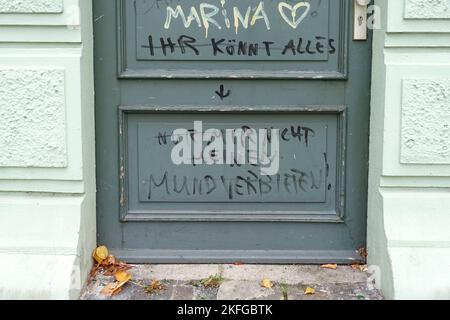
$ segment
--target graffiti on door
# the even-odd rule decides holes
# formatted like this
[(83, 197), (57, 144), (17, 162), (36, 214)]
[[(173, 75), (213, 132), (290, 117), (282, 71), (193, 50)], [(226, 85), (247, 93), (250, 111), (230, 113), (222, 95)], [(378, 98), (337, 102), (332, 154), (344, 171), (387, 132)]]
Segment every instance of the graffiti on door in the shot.
[(330, 8), (327, 0), (314, 0), (297, 2), (268, 0), (264, 1), (256, 0), (240, 1), (226, 0), (205, 2), (191, 1), (154, 1), (136, 0), (137, 24), (137, 32), (139, 40), (139, 57), (143, 59), (158, 59), (169, 58), (188, 59), (203, 58), (226, 59), (233, 57), (237, 59), (266, 59), (273, 60), (282, 58), (313, 59), (325, 59), (330, 55), (336, 54), (337, 43), (335, 38), (329, 36), (328, 17)]

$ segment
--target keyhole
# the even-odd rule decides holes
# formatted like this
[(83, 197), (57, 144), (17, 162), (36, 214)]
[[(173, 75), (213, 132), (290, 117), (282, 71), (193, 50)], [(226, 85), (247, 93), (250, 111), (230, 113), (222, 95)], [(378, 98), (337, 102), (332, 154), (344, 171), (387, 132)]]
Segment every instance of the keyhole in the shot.
[(358, 18), (359, 26), (361, 26), (363, 24), (364, 18), (363, 16), (359, 16)]

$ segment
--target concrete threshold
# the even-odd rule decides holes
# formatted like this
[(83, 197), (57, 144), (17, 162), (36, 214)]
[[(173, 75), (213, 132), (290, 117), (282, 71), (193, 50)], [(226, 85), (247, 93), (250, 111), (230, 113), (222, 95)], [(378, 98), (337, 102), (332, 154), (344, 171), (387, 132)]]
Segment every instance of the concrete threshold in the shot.
[[(133, 279), (123, 287), (121, 292), (111, 297), (106, 296), (100, 292), (108, 284), (114, 282), (114, 277), (97, 274), (91, 278), (80, 299), (87, 300), (229, 300), (379, 300), (383, 298), (376, 288), (368, 273), (362, 270), (348, 266), (338, 266), (336, 270), (308, 265), (223, 265), (135, 265), (129, 270)], [(148, 289), (151, 283), (156, 280), (162, 286), (156, 290)], [(269, 280), (273, 286), (269, 288), (263, 287), (261, 282), (265, 279)]]

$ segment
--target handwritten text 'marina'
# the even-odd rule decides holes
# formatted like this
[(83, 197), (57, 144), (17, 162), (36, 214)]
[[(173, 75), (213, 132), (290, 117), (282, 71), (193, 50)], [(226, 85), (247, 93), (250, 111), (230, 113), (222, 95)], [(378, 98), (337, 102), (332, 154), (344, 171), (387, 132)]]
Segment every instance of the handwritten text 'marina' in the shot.
[[(237, 35), (240, 27), (247, 29), (255, 26), (258, 22), (263, 23), (266, 29), (271, 31), (271, 25), (270, 18), (266, 10), (264, 1), (260, 1), (256, 7), (249, 6), (244, 10), (236, 6), (229, 8), (226, 7), (226, 0), (221, 0), (221, 7), (207, 3), (199, 3), (199, 11), (195, 6), (191, 6), (190, 11), (185, 11), (180, 4), (174, 8), (167, 6), (166, 18), (164, 26), (165, 29), (170, 29), (172, 25), (172, 21), (177, 19), (182, 22), (186, 30), (192, 25), (196, 25), (200, 28), (204, 28), (205, 32), (205, 37), (208, 38), (208, 32), (211, 25), (220, 30), (223, 28), (219, 20), (223, 20), (225, 28), (229, 29), (233, 27)], [(287, 26), (295, 29), (310, 15), (311, 5), (309, 1), (299, 2), (294, 6), (286, 2), (282, 2), (278, 3), (278, 8), (279, 16), (285, 21)], [(233, 13), (229, 14), (230, 10)]]

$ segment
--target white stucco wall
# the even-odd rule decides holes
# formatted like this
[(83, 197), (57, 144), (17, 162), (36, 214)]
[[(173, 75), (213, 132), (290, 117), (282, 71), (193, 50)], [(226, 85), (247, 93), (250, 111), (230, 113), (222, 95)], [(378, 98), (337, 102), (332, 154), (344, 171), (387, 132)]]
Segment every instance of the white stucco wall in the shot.
[(42, 0), (26, 1), (20, 0), (0, 0), (0, 12), (3, 13), (61, 13), (63, 10), (63, 0)]
[(383, 29), (375, 31), (374, 47), (370, 156), (368, 247), (370, 263), (379, 267), (382, 288), (387, 298), (404, 299), (450, 299), (450, 179), (450, 5), (447, 0), (376, 0), (376, 4), (382, 9)]
[(93, 81), (92, 23), (91, 0), (0, 0), (0, 228), (0, 270), (5, 276), (0, 278), (0, 299), (77, 299), (91, 264), (90, 255), (95, 244), (95, 185)]

